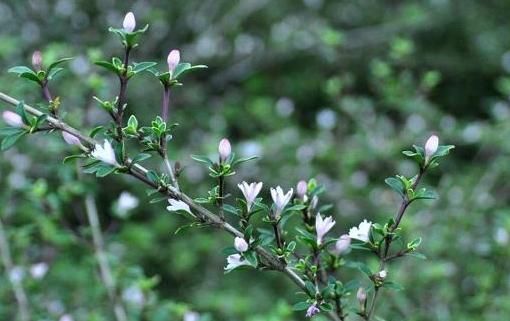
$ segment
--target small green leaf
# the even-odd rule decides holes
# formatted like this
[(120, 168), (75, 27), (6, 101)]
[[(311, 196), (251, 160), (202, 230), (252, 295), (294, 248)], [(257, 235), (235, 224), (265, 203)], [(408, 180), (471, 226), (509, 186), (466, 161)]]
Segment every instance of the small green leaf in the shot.
[(305, 301), (301, 302), (299, 302), (293, 305), (292, 309), (295, 311), (302, 311), (307, 310), (310, 305), (310, 304)]
[(67, 58), (62, 58), (56, 61), (49, 65), (48, 69), (47, 70), (49, 74), (50, 72), (50, 71), (60, 64), (71, 60), (75, 58), (69, 57)]
[(25, 73), (31, 73), (35, 75), (36, 75), (34, 71), (30, 68), (26, 66), (14, 66), (16, 67), (12, 67), (7, 71), (10, 73), (22, 74)]
[(405, 187), (402, 181), (401, 180), (394, 177), (390, 177), (385, 179), (385, 183), (388, 185), (395, 191), (403, 198), (405, 198), (406, 194), (405, 191)]
[(136, 74), (143, 71), (148, 69), (158, 64), (155, 62), (142, 62), (140, 63), (135, 63), (134, 62), (132, 71), (135, 75)]
[(214, 164), (214, 162), (207, 157), (208, 156), (198, 155), (191, 155), (191, 158), (196, 161), (199, 162), (207, 164), (209, 166), (215, 165)]
[(22, 131), (22, 132), (15, 133), (5, 137), (2, 141), (1, 144), (0, 148), (3, 152), (4, 151), (8, 149), (14, 145), (18, 140), (26, 134), (26, 131)]

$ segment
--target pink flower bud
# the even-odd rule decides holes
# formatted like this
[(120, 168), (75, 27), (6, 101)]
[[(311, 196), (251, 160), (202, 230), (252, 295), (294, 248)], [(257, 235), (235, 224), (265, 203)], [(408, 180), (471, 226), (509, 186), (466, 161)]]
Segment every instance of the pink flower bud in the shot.
[(9, 111), (4, 111), (2, 114), (2, 116), (5, 122), (9, 125), (13, 127), (22, 127), (24, 124), (21, 117), (17, 114), (13, 112)]
[(237, 251), (242, 253), (247, 251), (249, 246), (247, 242), (244, 239), (240, 237), (236, 237), (234, 241), (234, 245)]
[(360, 287), (357, 292), (357, 299), (361, 306), (364, 306), (366, 302), (367, 298), (367, 294), (364, 288)]
[(428, 160), (432, 155), (436, 153), (437, 149), (438, 149), (439, 139), (436, 135), (432, 135), (427, 141), (425, 145), (425, 158)]
[(180, 54), (179, 50), (172, 50), (168, 55), (167, 60), (168, 68), (171, 73), (175, 70), (176, 66), (179, 64), (180, 60)]
[(225, 138), (223, 138), (220, 142), (218, 148), (219, 155), (220, 157), (220, 161), (222, 162), (226, 161), (229, 157), (231, 153), (231, 146), (229, 140)]
[(40, 70), (42, 66), (42, 55), (40, 51), (35, 51), (32, 55), (32, 65), (36, 70)]
[(125, 16), (124, 20), (123, 21), (123, 27), (124, 31), (129, 32), (133, 32), (136, 26), (136, 22), (134, 14), (132, 12), (128, 12)]
[(335, 244), (335, 246), (333, 252), (338, 256), (343, 254), (347, 252), (349, 249), (351, 242), (351, 238), (346, 233), (339, 238)]
[(298, 182), (296, 190), (296, 193), (299, 198), (302, 199), (304, 198), (307, 192), (308, 186), (306, 181), (302, 180)]
[(62, 134), (63, 138), (67, 144), (72, 145), (80, 145), (81, 142), (80, 142), (79, 138), (65, 131), (62, 131)]

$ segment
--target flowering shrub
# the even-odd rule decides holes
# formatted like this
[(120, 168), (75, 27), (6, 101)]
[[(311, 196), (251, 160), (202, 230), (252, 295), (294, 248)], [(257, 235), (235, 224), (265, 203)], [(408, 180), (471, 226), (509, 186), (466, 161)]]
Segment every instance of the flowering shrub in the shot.
[[(4, 94), (0, 94), (0, 99), (16, 107), (16, 112), (4, 111), (2, 115), (7, 127), (0, 129), (2, 151), (10, 148), (22, 137), (42, 133), (60, 132), (65, 142), (80, 149), (81, 153), (68, 156), (64, 162), (78, 162), (85, 172), (100, 177), (117, 174), (129, 175), (148, 187), (153, 202), (168, 201), (167, 211), (187, 217), (191, 223), (181, 228), (213, 227), (224, 231), (232, 235), (232, 245), (224, 250), (226, 256), (225, 273), (241, 268), (276, 271), (292, 280), (299, 290), (294, 308), (309, 318), (322, 313), (332, 320), (345, 320), (356, 314), (364, 320), (374, 320), (378, 301), (383, 299), (383, 290), (399, 290), (398, 275), (392, 275), (389, 264), (398, 259), (406, 257), (425, 258), (418, 251), (422, 238), (406, 239), (401, 226), (406, 210), (415, 201), (435, 198), (435, 192), (418, 187), (425, 174), (439, 165), (439, 161), (451, 151), (453, 145), (439, 145), (439, 138), (433, 134), (422, 147), (417, 145), (402, 154), (416, 163), (418, 173), (410, 178), (399, 174), (384, 181), (402, 199), (395, 215), (375, 223), (364, 220), (356, 227), (340, 227), (349, 233), (334, 236), (331, 229), (338, 224), (333, 216), (327, 214), (332, 205), (322, 203), (320, 198), (325, 189), (314, 179), (299, 181), (295, 188), (284, 189), (280, 186), (269, 187), (271, 200), (259, 197), (264, 187), (264, 182), (238, 182), (238, 191), (226, 191), (226, 180), (235, 181), (236, 169), (240, 166), (248, 166), (257, 156), (242, 158), (236, 156), (229, 140), (225, 138), (219, 142), (217, 159), (211, 159), (207, 156), (191, 155), (192, 159), (206, 167), (209, 175), (215, 182), (206, 195), (190, 195), (180, 187), (179, 177), (183, 169), (170, 159), (169, 146), (178, 125), (170, 122), (170, 91), (175, 87), (182, 85), (181, 80), (186, 73), (206, 68), (206, 66), (181, 62), (180, 52), (174, 49), (167, 55), (167, 67), (160, 71), (155, 62), (132, 62), (130, 54), (138, 46), (149, 25), (137, 30), (135, 16), (131, 12), (125, 15), (122, 28), (109, 28), (110, 32), (118, 35), (124, 48), (123, 56), (94, 63), (117, 77), (119, 82), (119, 94), (112, 99), (95, 97), (99, 107), (112, 117), (107, 125), (96, 127), (87, 134), (68, 125), (61, 110), (60, 97), (52, 96), (49, 83), (64, 69), (63, 65), (72, 58), (64, 58), (51, 63), (44, 69), (41, 53), (36, 51), (32, 58), (32, 66), (13, 66), (9, 71), (39, 86), (46, 103), (37, 109)], [(163, 86), (160, 114), (144, 127), (125, 101), (130, 80), (143, 72), (151, 73)], [(126, 311), (118, 297), (116, 286), (102, 247), (102, 237), (98, 228), (96, 209), (91, 198), (87, 198), (86, 202), (101, 274), (118, 321), (127, 320)], [(165, 166), (165, 172), (147, 168), (144, 162), (151, 157), (159, 157)], [(360, 271), (360, 276), (352, 280), (343, 279), (342, 269), (355, 269)], [(130, 195), (124, 195), (119, 211), (125, 211), (135, 202)], [(376, 258), (378, 264), (374, 266), (362, 255), (353, 255), (353, 252), (366, 253)], [(34, 275), (45, 274), (45, 267), (34, 267)], [(186, 317), (195, 321), (199, 316), (191, 312)], [(355, 300), (350, 299), (355, 292)]]

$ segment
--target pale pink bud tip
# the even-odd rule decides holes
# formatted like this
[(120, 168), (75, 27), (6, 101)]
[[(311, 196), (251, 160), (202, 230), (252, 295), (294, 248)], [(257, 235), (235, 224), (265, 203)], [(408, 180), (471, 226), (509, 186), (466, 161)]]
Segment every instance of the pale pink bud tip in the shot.
[(40, 70), (42, 65), (42, 55), (40, 51), (35, 51), (32, 56), (32, 65), (36, 70)]
[(123, 27), (124, 31), (129, 32), (133, 32), (136, 26), (136, 22), (134, 14), (132, 12), (128, 12), (125, 16), (124, 20), (123, 21)]
[(180, 54), (179, 50), (173, 50), (168, 54), (167, 61), (169, 72), (173, 72), (180, 61)]
[(306, 181), (302, 180), (298, 182), (296, 190), (297, 195), (299, 198), (303, 198), (306, 195), (308, 186)]
[(438, 136), (434, 135), (433, 135), (426, 141), (425, 148), (425, 156), (427, 159), (429, 158), (436, 153), (437, 150), (439, 145), (439, 140)]
[(62, 130), (62, 135), (65, 142), (70, 145), (80, 145), (80, 141), (79, 138), (67, 132), (63, 131)]
[(237, 251), (242, 253), (247, 251), (249, 246), (247, 242), (244, 239), (240, 237), (236, 237), (234, 241), (234, 245)]
[(21, 116), (13, 112), (9, 111), (4, 111), (2, 114), (2, 116), (5, 122), (9, 125), (13, 127), (21, 127), (23, 126), (23, 122)]
[(218, 148), (219, 155), (220, 157), (220, 161), (222, 161), (222, 162), (228, 159), (231, 153), (231, 146), (229, 140), (225, 138), (223, 138), (220, 142)]
[(365, 302), (367, 298), (367, 294), (365, 290), (363, 290), (365, 289), (360, 287), (357, 292), (357, 299), (362, 306)]

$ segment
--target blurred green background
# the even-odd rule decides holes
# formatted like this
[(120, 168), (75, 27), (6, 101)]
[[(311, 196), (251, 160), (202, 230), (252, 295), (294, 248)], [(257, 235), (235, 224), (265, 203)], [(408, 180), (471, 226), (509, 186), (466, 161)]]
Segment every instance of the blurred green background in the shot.
[[(91, 62), (121, 55), (121, 47), (115, 35), (107, 32), (109, 26), (120, 27), (126, 11), (134, 11), (139, 27), (147, 23), (151, 26), (132, 56), (135, 61), (158, 61), (163, 70), (168, 50), (180, 48), (182, 60), (210, 66), (208, 70), (195, 72), (184, 79), (185, 86), (172, 90), (171, 120), (180, 123), (169, 153), (185, 167), (182, 177), (183, 190), (200, 197), (213, 185), (205, 170), (191, 161), (189, 154), (214, 154), (219, 138), (229, 137), (235, 152), (244, 156), (261, 155), (260, 161), (245, 165), (228, 183), (228, 191), (239, 196), (236, 184), (243, 180), (263, 180), (266, 200), (269, 186), (293, 187), (299, 179), (315, 178), (328, 189), (323, 203), (334, 203), (335, 234), (340, 235), (365, 218), (382, 223), (396, 211), (397, 198), (384, 183), (384, 178), (396, 174), (414, 175), (416, 167), (400, 153), (413, 144), (422, 144), (431, 133), (439, 134), (441, 141), (458, 147), (424, 182), (438, 191), (439, 200), (414, 204), (402, 223), (407, 234), (424, 238), (421, 248), (428, 260), (408, 259), (391, 266), (388, 274), (406, 287), (402, 292), (385, 291), (377, 313), (386, 320), (437, 321), (506, 320), (510, 314), (509, 186), (510, 110), (508, 98), (510, 91), (510, 1), (442, 0), (369, 0), (347, 1), (323, 0), (179, 0), (165, 1), (63, 0), (1, 0), (0, 9), (0, 91), (35, 105), (43, 101), (36, 87), (6, 72), (12, 65), (29, 64), (32, 51), (42, 49), (45, 61), (71, 56), (76, 57), (50, 88), (61, 100), (65, 119), (75, 126), (90, 128), (108, 121), (108, 115), (99, 109), (92, 96), (109, 99), (116, 95), (118, 82)], [(78, 321), (114, 320), (106, 292), (99, 277), (83, 203), (84, 191), (95, 192), (109, 258), (123, 298), (132, 320), (181, 320), (185, 311), (199, 311), (203, 320), (235, 321), (304, 320), (303, 313), (292, 313), (296, 287), (277, 274), (245, 270), (224, 275), (224, 247), (231, 245), (231, 237), (210, 229), (189, 229), (175, 235), (175, 230), (187, 221), (166, 212), (164, 203), (149, 204), (144, 188), (128, 177), (114, 176), (98, 180), (89, 176), (77, 183), (75, 166), (61, 163), (72, 151), (57, 134), (33, 136), (0, 156), (0, 212), (15, 266), (27, 295), (34, 320), (56, 320), (68, 314)], [(146, 122), (159, 113), (161, 87), (148, 73), (129, 82), (128, 111)], [(0, 285), (0, 320), (14, 320), (17, 314), (13, 292), (3, 267)], [(118, 209), (119, 194), (126, 191), (139, 198), (139, 206), (126, 212)], [(33, 277), (30, 267), (42, 261), (50, 268), (43, 278)], [(346, 271), (364, 282), (361, 274)]]

